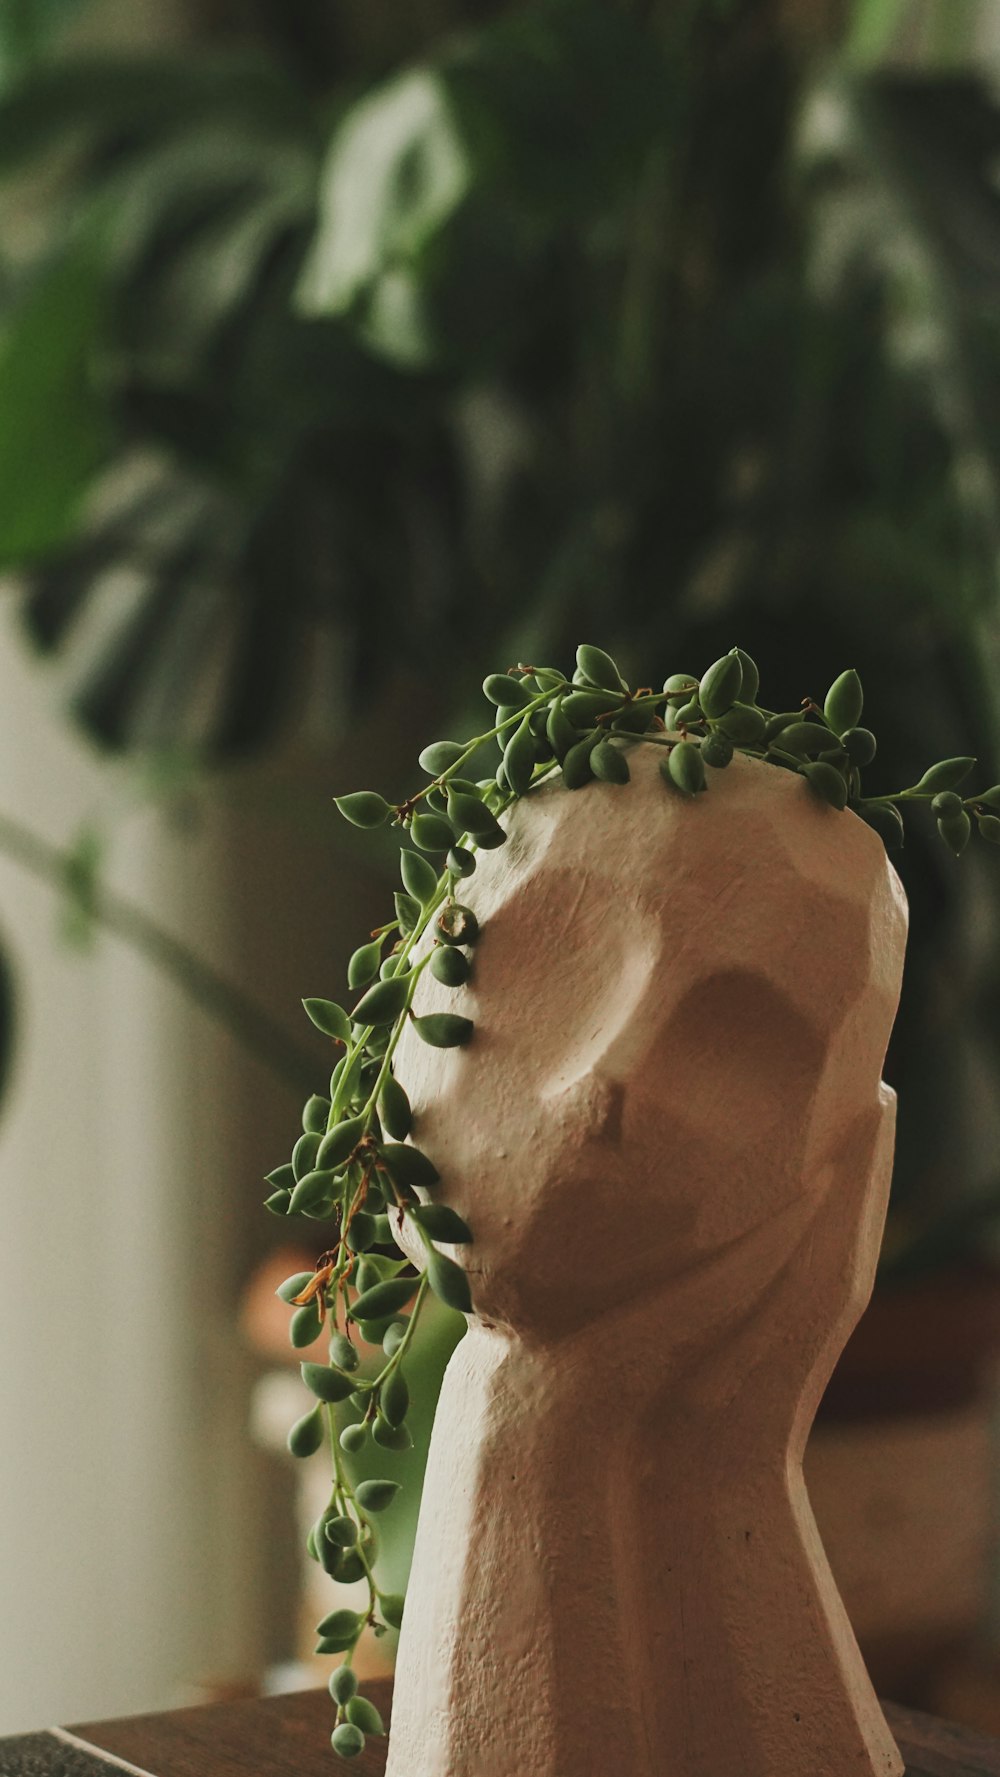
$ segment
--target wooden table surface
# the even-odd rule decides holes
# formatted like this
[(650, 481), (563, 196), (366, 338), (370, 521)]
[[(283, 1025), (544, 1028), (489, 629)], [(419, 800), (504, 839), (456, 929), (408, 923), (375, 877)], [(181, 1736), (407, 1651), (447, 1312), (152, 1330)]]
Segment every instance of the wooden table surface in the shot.
[[(385, 1764), (385, 1741), (370, 1741), (363, 1756), (347, 1765), (336, 1760), (328, 1747), (333, 1708), (325, 1691), (307, 1691), (260, 1700), (205, 1706), (89, 1724), (0, 1741), (0, 1777), (107, 1777), (124, 1769), (145, 1777), (334, 1777), (341, 1771), (361, 1777), (382, 1777)], [(886, 1713), (906, 1761), (907, 1777), (1000, 1777), (1000, 1743), (969, 1730), (887, 1704)], [(385, 1683), (365, 1688), (387, 1716), (390, 1687)], [(827, 1777), (821, 1773), (803, 1773), (803, 1777)]]

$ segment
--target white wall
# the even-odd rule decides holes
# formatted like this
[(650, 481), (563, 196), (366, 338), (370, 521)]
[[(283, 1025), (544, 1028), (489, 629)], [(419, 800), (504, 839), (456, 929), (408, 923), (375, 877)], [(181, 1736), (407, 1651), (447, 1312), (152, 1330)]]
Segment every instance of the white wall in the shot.
[[(244, 1431), (249, 1370), (236, 1330), (235, 1305), (242, 1276), (236, 1219), (239, 1197), (259, 1217), (259, 1168), (250, 1178), (232, 1133), (246, 1104), (275, 1093), (268, 1079), (143, 959), (106, 937), (89, 958), (69, 954), (56, 937), (56, 897), (0, 854), (0, 933), (16, 964), (21, 993), (17, 1074), (0, 1120), (0, 1731), (170, 1705), (192, 1680), (250, 1674), (258, 1667), (264, 1642), (260, 1561), (252, 1559), (264, 1509), (262, 1478)], [(64, 844), (86, 812), (109, 797), (109, 777), (49, 709), (49, 677), (28, 661), (6, 612), (0, 612), (0, 807)], [(131, 821), (113, 859), (114, 880), (156, 916), (204, 949), (225, 920), (218, 838), (212, 826), (180, 843), (161, 815)]]
[[(283, 1234), (262, 1209), (262, 1172), (285, 1157), (298, 1125), (303, 1090), (281, 1082), (139, 953), (103, 934), (90, 957), (68, 952), (57, 937), (58, 897), (6, 857), (0, 843), (0, 936), (18, 969), (20, 1048), (13, 1088), (0, 1107), (0, 1733), (172, 1706), (204, 1682), (251, 1680), (293, 1645), (296, 1570), (290, 1474), (250, 1443), (249, 1392), (259, 1368), (242, 1346), (237, 1311), (253, 1262)], [(331, 792), (397, 776), (401, 744), (437, 731), (416, 687), (392, 687), (336, 750), (311, 726), (329, 688), (303, 697), (304, 733), (264, 763), (233, 770), (178, 811), (141, 808), (116, 830), (106, 880), (279, 1020), (316, 1064), (309, 1086), (322, 1087), (331, 1056), (300, 1010), (302, 994), (339, 992), (347, 955), (392, 893), (384, 868), (332, 812)], [(121, 804), (130, 769), (93, 756), (54, 704), (57, 673), (29, 657), (0, 590), (0, 815), (11, 814), (63, 847), (92, 812)]]

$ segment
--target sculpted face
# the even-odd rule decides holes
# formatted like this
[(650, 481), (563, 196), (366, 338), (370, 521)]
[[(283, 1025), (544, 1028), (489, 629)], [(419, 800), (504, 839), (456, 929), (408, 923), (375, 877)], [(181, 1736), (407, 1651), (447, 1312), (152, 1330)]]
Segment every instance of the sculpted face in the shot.
[(459, 1345), (447, 1370), (432, 1441), (396, 1682), (389, 1777), (508, 1777), (513, 1768), (555, 1775), (592, 1769), (596, 1744), (632, 1773), (790, 1777), (803, 1771), (902, 1772), (823, 1557), (800, 1471), (805, 1439), (829, 1372), (871, 1289), (890, 1168), (893, 1104), (879, 1077), (901, 977), (906, 903), (879, 839), (857, 817), (817, 802), (801, 778), (739, 756), (692, 802), (664, 788), (654, 746), (631, 748), (631, 784), (541, 789), (515, 808), (506, 845), (485, 855), (463, 893), (483, 924), (470, 982), (456, 993), (422, 975), (416, 1010), (453, 1009), (475, 1020), (467, 1049), (432, 1050), (408, 1031), (397, 1052), (397, 1071), (415, 1109), (414, 1138), (441, 1169), (434, 1196), (454, 1205), (472, 1226), (474, 1243), (450, 1251), (468, 1268), (478, 1324)]
[(853, 1126), (880, 1106), (880, 1069), (899, 993), (906, 901), (880, 841), (859, 819), (819, 803), (798, 777), (739, 756), (693, 801), (667, 791), (658, 773), (659, 748), (636, 746), (629, 786), (592, 785), (578, 793), (544, 787), (514, 811), (507, 845), (485, 855), (461, 892), (484, 926), (468, 986), (451, 991), (424, 974), (416, 998), (416, 1011), (452, 1010), (474, 1018), (475, 1036), (466, 1050), (434, 1051), (407, 1032), (398, 1051), (397, 1072), (415, 1107), (414, 1136), (443, 1174), (434, 1198), (453, 1204), (471, 1225), (476, 1240), (453, 1254), (469, 1268), (477, 1313), (529, 1335), (571, 1330), (620, 1293), (661, 1290), (785, 1216), (796, 1229), (809, 1205), (836, 1188)]

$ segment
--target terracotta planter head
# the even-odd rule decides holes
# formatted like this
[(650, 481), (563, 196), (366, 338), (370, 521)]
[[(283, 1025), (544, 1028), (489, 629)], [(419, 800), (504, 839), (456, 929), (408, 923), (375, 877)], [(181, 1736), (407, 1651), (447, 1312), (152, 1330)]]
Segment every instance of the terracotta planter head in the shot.
[(474, 1228), (475, 1243), (458, 1254), (471, 1269), (476, 1308), (487, 1318), (548, 1337), (592, 1318), (595, 1253), (609, 1304), (625, 1289), (656, 1289), (783, 1216), (796, 1225), (802, 1205), (842, 1185), (846, 1132), (880, 1106), (880, 1071), (899, 993), (906, 915), (903, 892), (878, 837), (860, 820), (819, 803), (798, 777), (739, 756), (694, 800), (665, 789), (656, 748), (636, 747), (629, 787), (593, 784), (580, 794), (544, 787), (514, 811), (508, 845), (483, 857), (465, 896), (484, 926), (471, 983), (457, 994), (424, 976), (417, 1009), (465, 1011), (476, 1019), (471, 1047), (442, 1054), (404, 1037), (397, 1069), (415, 1107), (419, 1142), (438, 1159), (444, 1178), (438, 1195), (458, 1207)]
[(415, 1135), (443, 1174), (435, 1193), (469, 1221), (475, 1241), (453, 1253), (470, 1271), (475, 1316), (446, 1376), (433, 1439), (399, 1659), (388, 1777), (584, 1777), (614, 1754), (632, 1777), (793, 1777), (901, 1772), (817, 1538), (800, 1474), (802, 1447), (827, 1376), (871, 1289), (889, 1182), (894, 1101), (879, 1076), (899, 991), (906, 923), (904, 896), (879, 839), (855, 816), (820, 804), (800, 778), (739, 756), (694, 800), (665, 789), (655, 747), (632, 748), (630, 785), (543, 788), (515, 809), (506, 846), (483, 857), (465, 895), (484, 927), (470, 984), (456, 993), (423, 976), (416, 1010), (464, 1011), (476, 1020), (468, 1049), (436, 1051), (405, 1035), (396, 1070), (415, 1107)]

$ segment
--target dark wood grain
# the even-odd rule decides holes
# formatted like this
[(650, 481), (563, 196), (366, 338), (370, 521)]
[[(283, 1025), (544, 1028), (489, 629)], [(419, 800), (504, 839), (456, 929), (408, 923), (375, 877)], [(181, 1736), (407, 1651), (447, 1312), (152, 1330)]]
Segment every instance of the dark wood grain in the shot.
[[(85, 1745), (106, 1751), (154, 1777), (319, 1777), (334, 1777), (338, 1769), (349, 1769), (359, 1777), (383, 1777), (386, 1742), (370, 1741), (364, 1755), (346, 1768), (334, 1763), (328, 1745), (333, 1710), (325, 1691), (309, 1691), (269, 1699), (214, 1705), (80, 1726), (70, 1731)], [(887, 1717), (906, 1761), (907, 1777), (1000, 1777), (1000, 1742), (925, 1715), (887, 1705)], [(365, 1687), (384, 1714), (388, 1717), (390, 1686), (386, 1683)], [(597, 1757), (594, 1774), (605, 1771), (604, 1761)], [(833, 1777), (837, 1774), (808, 1773), (808, 1777)], [(0, 1777), (6, 1770), (0, 1758)]]
[[(326, 1690), (294, 1693), (273, 1698), (211, 1705), (74, 1727), (72, 1731), (79, 1739), (111, 1753), (155, 1777), (336, 1777), (341, 1770), (359, 1777), (383, 1777), (387, 1742), (370, 1739), (363, 1755), (344, 1766), (334, 1758), (328, 1741), (336, 1713)], [(388, 1719), (391, 1688), (387, 1681), (365, 1685), (365, 1692)]]

